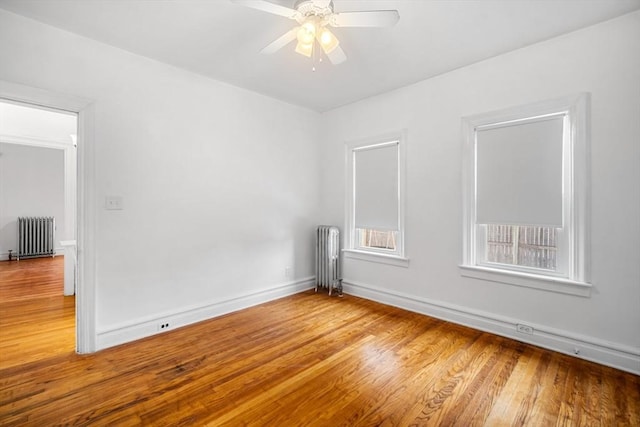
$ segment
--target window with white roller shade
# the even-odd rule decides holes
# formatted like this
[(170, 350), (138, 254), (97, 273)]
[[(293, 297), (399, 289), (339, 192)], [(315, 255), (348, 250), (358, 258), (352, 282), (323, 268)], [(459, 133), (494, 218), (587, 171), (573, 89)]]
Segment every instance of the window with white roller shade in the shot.
[(404, 256), (404, 187), (405, 171), (404, 148), (406, 137), (406, 130), (394, 134), (354, 141), (345, 142), (347, 159), (346, 182), (347, 205), (345, 222), (347, 230), (344, 253), (347, 257), (408, 267), (408, 261)]
[(587, 248), (588, 197), (587, 176), (588, 140), (587, 136), (588, 94), (580, 94), (558, 99), (463, 118), (465, 142), (463, 163), (464, 221), (463, 260), (460, 271), (464, 276), (579, 295), (589, 295)]

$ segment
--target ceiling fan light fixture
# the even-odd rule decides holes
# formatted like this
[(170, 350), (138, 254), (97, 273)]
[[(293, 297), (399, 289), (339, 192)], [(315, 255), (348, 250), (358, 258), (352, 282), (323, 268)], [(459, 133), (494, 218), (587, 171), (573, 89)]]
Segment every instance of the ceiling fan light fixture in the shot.
[(322, 28), (320, 32), (317, 37), (319, 43), (322, 47), (323, 51), (327, 54), (333, 51), (339, 44), (338, 40), (333, 33), (326, 28)]
[(292, 29), (262, 49), (261, 53), (273, 53), (297, 39), (296, 52), (307, 57), (313, 57), (321, 62), (322, 58), (314, 53), (316, 41), (333, 65), (340, 64), (347, 59), (338, 39), (325, 27), (389, 27), (395, 25), (398, 21), (400, 16), (397, 10), (367, 10), (344, 12), (334, 12), (333, 0), (296, 0), (292, 8), (287, 7), (276, 4), (271, 0), (230, 0), (234, 3), (288, 18), (297, 22), (298, 26)]
[(299, 43), (305, 45), (312, 45), (317, 33), (315, 22), (308, 20), (303, 23), (297, 33), (297, 39)]
[(313, 43), (306, 44), (299, 41), (298, 42), (295, 51), (296, 52), (307, 57), (311, 57), (313, 50)]

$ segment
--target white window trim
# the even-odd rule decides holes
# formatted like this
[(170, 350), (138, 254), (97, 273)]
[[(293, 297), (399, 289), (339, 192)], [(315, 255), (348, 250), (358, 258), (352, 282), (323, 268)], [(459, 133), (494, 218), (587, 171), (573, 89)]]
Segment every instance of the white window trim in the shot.
[[(367, 261), (399, 266), (408, 267), (409, 261), (405, 256), (405, 211), (406, 177), (406, 152), (407, 130), (403, 130), (373, 137), (345, 142), (346, 159), (345, 168), (346, 173), (345, 202), (345, 248), (343, 252), (347, 258), (357, 259)], [(398, 169), (399, 173), (398, 180), (399, 189), (398, 212), (398, 220), (399, 230), (396, 242), (396, 251), (391, 251), (380, 249), (364, 249), (356, 246), (355, 225), (355, 211), (354, 207), (355, 197), (354, 168), (355, 158), (354, 153), (363, 147), (388, 144), (398, 142)]]
[[(575, 295), (590, 296), (589, 241), (588, 230), (590, 214), (588, 185), (589, 143), (588, 123), (590, 98), (588, 93), (581, 93), (557, 99), (463, 118), (462, 124), (464, 139), (462, 181), (463, 179), (463, 259), (459, 269), (463, 276)], [(572, 185), (565, 185), (563, 201), (564, 219), (568, 245), (565, 252), (568, 256), (567, 271), (560, 277), (553, 273), (549, 274), (532, 272), (524, 268), (502, 268), (495, 266), (480, 265), (476, 256), (475, 189), (475, 132), (478, 127), (556, 113), (563, 112), (569, 117), (568, 144), (563, 145), (563, 155), (569, 160), (565, 165), (563, 180), (570, 179)]]
[(344, 256), (348, 258), (371, 262), (379, 263), (408, 268), (409, 266), (409, 259), (404, 257), (370, 251), (366, 251), (355, 249), (343, 249)]

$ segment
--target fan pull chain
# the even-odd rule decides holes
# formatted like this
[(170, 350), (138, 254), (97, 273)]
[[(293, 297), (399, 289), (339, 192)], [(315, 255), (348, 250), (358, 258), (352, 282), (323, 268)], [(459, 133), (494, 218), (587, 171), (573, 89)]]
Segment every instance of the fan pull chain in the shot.
[(317, 52), (316, 46), (316, 42), (314, 41), (312, 45), (312, 72), (315, 72), (316, 70), (315, 63), (316, 65), (316, 50)]
[(322, 63), (323, 61), (322, 54), (320, 49), (317, 49), (321, 46), (315, 40), (312, 46), (311, 58), (312, 62), (312, 72), (316, 72), (316, 65)]

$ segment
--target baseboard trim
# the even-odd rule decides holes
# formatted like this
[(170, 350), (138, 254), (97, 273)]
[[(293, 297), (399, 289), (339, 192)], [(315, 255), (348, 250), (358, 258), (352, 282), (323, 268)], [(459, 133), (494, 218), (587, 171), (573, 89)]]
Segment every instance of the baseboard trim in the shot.
[[(253, 306), (290, 295), (308, 290), (314, 287), (315, 277), (308, 277), (279, 285), (275, 287), (231, 298), (224, 300), (196, 306), (139, 319), (101, 330), (97, 332), (97, 351), (161, 333)], [(170, 325), (165, 329), (159, 329), (159, 323), (166, 323)]]
[[(7, 252), (1, 252), (0, 255), (0, 261), (8, 261), (9, 257), (8, 258), (9, 253)], [(55, 248), (55, 256), (63, 256), (64, 254), (64, 248)], [(12, 260), (16, 260), (16, 253), (14, 250), (12, 253)], [(33, 258), (28, 258), (31, 259)]]
[[(448, 321), (534, 345), (629, 372), (640, 376), (640, 349), (609, 342), (588, 336), (580, 335), (517, 319), (446, 303), (387, 290), (350, 280), (344, 278), (343, 283), (344, 293), (360, 297)], [(523, 334), (516, 331), (516, 324), (525, 324), (532, 327), (534, 331), (532, 335)]]

